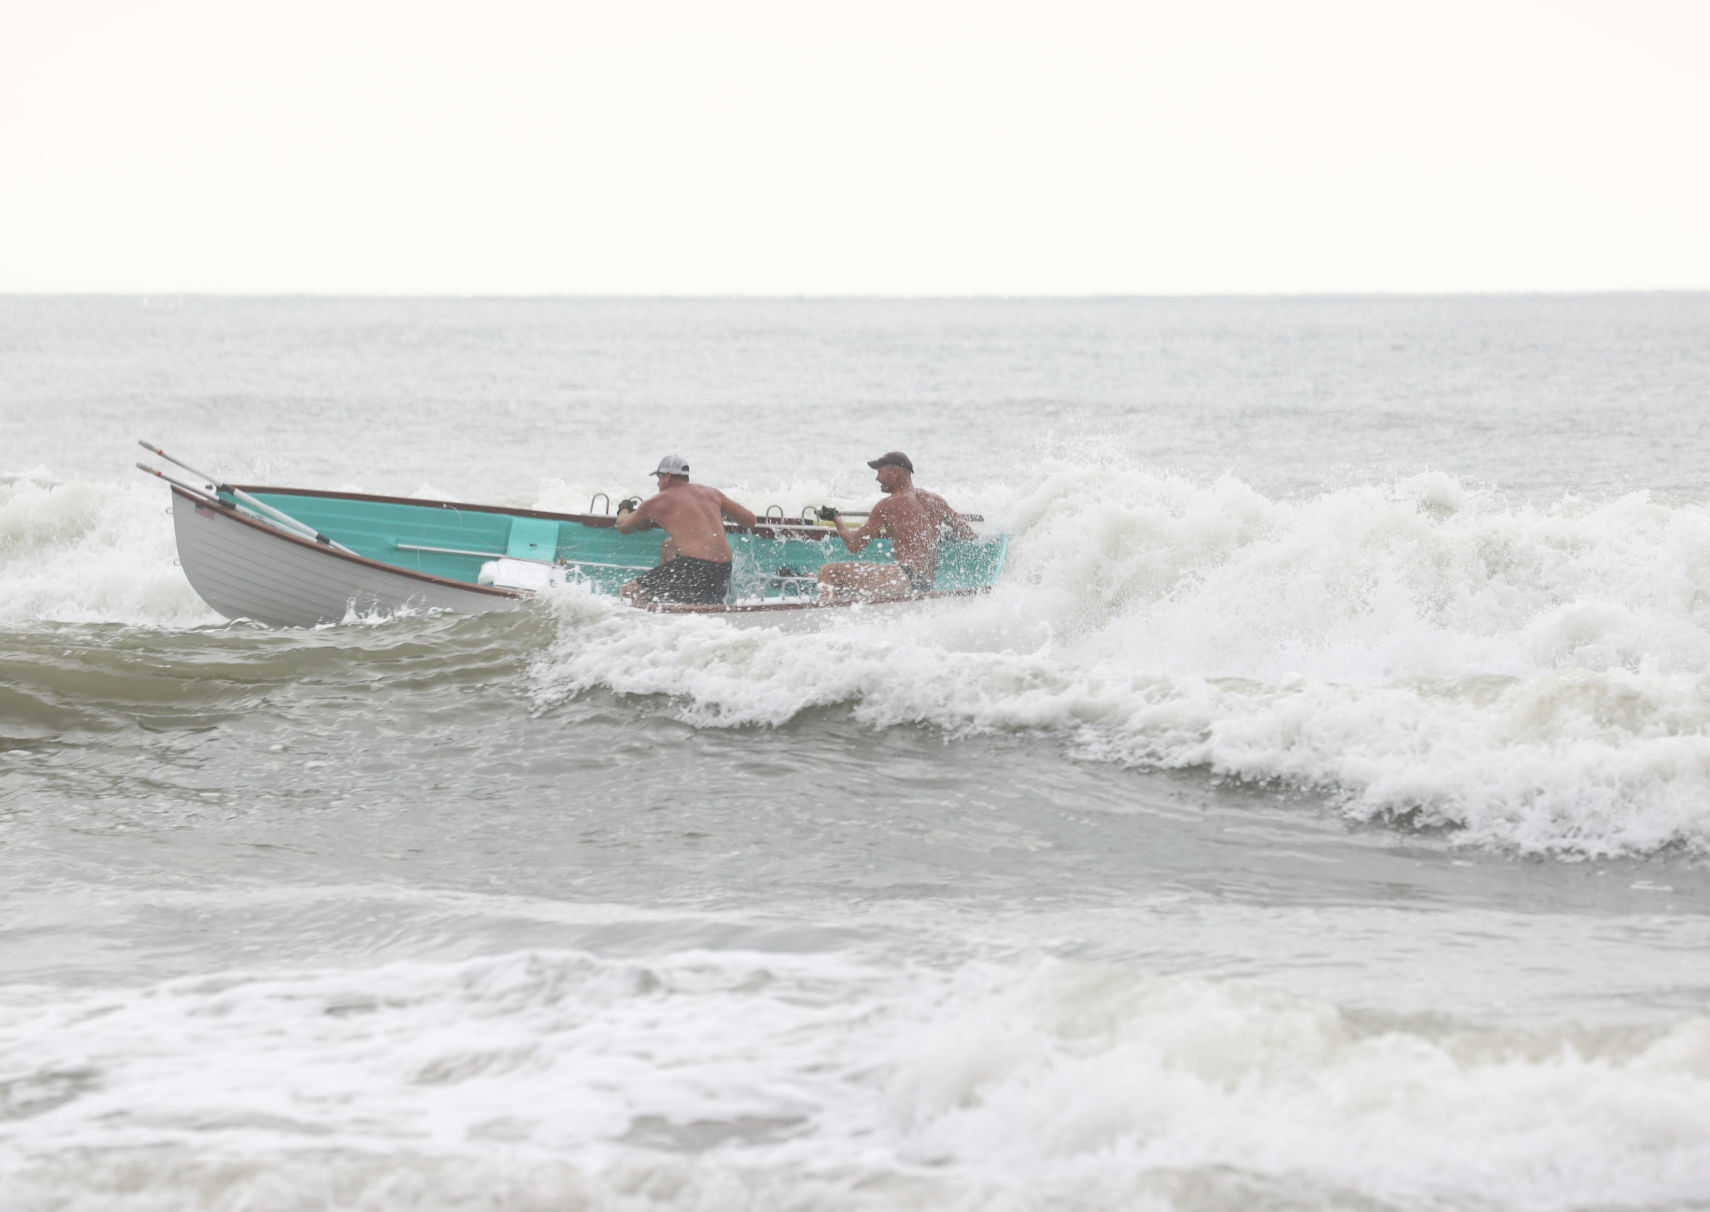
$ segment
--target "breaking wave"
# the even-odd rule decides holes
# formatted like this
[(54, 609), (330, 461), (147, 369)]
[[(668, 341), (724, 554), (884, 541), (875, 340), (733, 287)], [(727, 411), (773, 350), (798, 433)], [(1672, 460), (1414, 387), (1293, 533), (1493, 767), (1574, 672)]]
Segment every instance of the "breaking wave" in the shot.
[(705, 726), (781, 725), (808, 708), (839, 704), (873, 727), (922, 722), (953, 732), (1030, 731), (1057, 737), (1082, 757), (1149, 768), (1186, 769), (1329, 794), (1351, 818), (1453, 830), (1463, 841), (1519, 851), (1594, 856), (1710, 846), (1710, 506), (1645, 495), (1522, 507), (1442, 474), (1340, 489), (1301, 500), (1271, 500), (1231, 477), (1205, 485), (1138, 470), (1056, 463), (996, 518), (1012, 532), (1011, 561), (996, 592), (976, 602), (868, 609), (814, 628), (730, 626), (717, 620), (639, 618), (586, 597), (560, 596), (560, 638), (534, 671), (545, 704), (591, 687), (672, 697), (683, 719)]
[(405, 962), (348, 970), (214, 973), (137, 988), (41, 994), (0, 1017), (0, 1128), (7, 1188), (29, 1207), (149, 1209), (194, 1190), (212, 1205), (281, 1210), (309, 1207), (723, 1209), (1012, 1208), (1067, 1207), (1679, 1207), (1700, 1198), (1710, 1177), (1710, 1027), (1701, 1015), (1649, 1027), (1497, 1029), (1439, 1016), (1417, 1019), (1349, 1010), (1329, 1001), (1114, 966), (1054, 961), (969, 962), (941, 971), (848, 958), (716, 951), (624, 960), (549, 949), (444, 963)]
[[(1050, 737), (1078, 758), (1153, 769), (1186, 770), (1327, 796), (1352, 820), (1447, 830), (1463, 842), (1525, 853), (1597, 856), (1710, 850), (1710, 504), (1647, 494), (1522, 505), (1440, 473), (1331, 489), (1297, 499), (1271, 499), (1231, 476), (1207, 483), (1094, 460), (1042, 462), (1032, 483), (981, 506), (1012, 536), (1010, 562), (996, 591), (978, 600), (857, 609), (819, 618), (751, 621), (641, 615), (572, 588), (552, 593), (540, 613), (555, 639), (532, 627), (506, 632), (506, 642), (541, 645), (525, 678), (541, 711), (590, 689), (667, 698), (670, 710), (699, 727), (783, 726), (808, 709), (841, 706), (870, 728), (922, 723), (951, 733), (1020, 732)], [(0, 627), (102, 623), (180, 631), (221, 622), (195, 596), (177, 567), (163, 493), (152, 482), (59, 482), (42, 469), (0, 478)], [(395, 629), (380, 625), (355, 643), (370, 666), (399, 650)]]

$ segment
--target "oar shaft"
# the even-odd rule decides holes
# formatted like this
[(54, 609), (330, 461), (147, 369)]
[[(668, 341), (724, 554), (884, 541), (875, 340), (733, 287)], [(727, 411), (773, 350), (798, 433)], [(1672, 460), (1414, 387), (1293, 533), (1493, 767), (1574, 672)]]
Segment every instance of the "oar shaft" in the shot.
[(153, 467), (138, 462), (134, 465), (139, 469), (149, 473), (169, 483), (200, 500), (218, 504), (217, 497), (212, 496), (202, 489), (190, 484)]
[(347, 554), (353, 555), (357, 553), (280, 510), (186, 463), (143, 439), (137, 443), (146, 449), (209, 482), (219, 491), (228, 493), (250, 507), (303, 536)]

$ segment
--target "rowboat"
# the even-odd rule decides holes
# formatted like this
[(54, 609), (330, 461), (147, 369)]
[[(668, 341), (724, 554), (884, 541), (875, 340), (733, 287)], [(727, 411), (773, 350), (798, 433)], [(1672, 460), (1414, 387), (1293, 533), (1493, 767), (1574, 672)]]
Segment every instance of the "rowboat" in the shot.
[[(560, 585), (575, 583), (608, 595), (657, 563), (661, 532), (618, 533), (606, 494), (596, 494), (587, 513), (571, 514), (457, 502), (221, 482), (142, 441), (148, 450), (188, 471), (200, 482), (187, 481), (140, 462), (137, 467), (169, 482), (179, 562), (196, 593), (223, 616), (278, 627), (318, 626), (348, 619), (442, 610), (464, 613), (511, 609)], [(856, 604), (851, 599), (820, 600), (815, 572), (827, 560), (888, 561), (890, 541), (882, 537), (853, 557), (843, 550), (831, 526), (806, 511), (793, 518), (774, 505), (750, 532), (727, 527), (734, 556), (729, 599), (720, 605), (648, 604), (643, 608), (660, 612), (747, 615), (830, 609)], [(961, 597), (989, 590), (1004, 565), (1008, 538), (1000, 533), (971, 542), (944, 542), (934, 589), (903, 601)], [(603, 497), (606, 511), (593, 512)]]

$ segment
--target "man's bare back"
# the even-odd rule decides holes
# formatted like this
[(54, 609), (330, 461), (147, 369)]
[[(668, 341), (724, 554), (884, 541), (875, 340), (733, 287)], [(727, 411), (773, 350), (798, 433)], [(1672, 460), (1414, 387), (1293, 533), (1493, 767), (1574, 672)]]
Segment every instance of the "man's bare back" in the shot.
[(910, 567), (928, 579), (935, 576), (938, 564), (941, 528), (947, 526), (967, 532), (959, 537), (974, 538), (974, 533), (941, 496), (912, 486), (898, 491), (876, 503), (866, 525), (887, 528), (892, 542), (892, 552), (896, 563)]
[(824, 594), (849, 591), (868, 596), (893, 596), (929, 592), (936, 579), (941, 537), (946, 530), (958, 539), (973, 541), (979, 536), (941, 496), (912, 486), (912, 463), (897, 451), (868, 463), (877, 470), (876, 479), (885, 495), (874, 507), (859, 530), (847, 526), (839, 516), (833, 519), (839, 537), (851, 553), (858, 553), (883, 531), (890, 533), (895, 563), (841, 562), (822, 565), (818, 576)]
[(718, 562), (729, 562), (734, 556), (725, 534), (724, 519), (728, 515), (745, 527), (754, 525), (754, 515), (717, 490), (707, 486), (680, 481), (666, 486), (661, 492), (640, 504), (634, 511), (622, 514), (616, 524), (621, 533), (630, 533), (650, 523), (666, 531), (673, 541), (677, 554)]
[[(624, 535), (655, 525), (667, 532), (670, 556), (659, 569), (624, 586), (621, 592), (634, 600), (722, 600), (722, 590), (717, 584), (699, 585), (697, 581), (708, 579), (683, 567), (677, 577), (667, 570), (680, 559), (722, 566), (718, 576), (727, 585), (733, 553), (725, 534), (724, 519), (732, 519), (744, 530), (755, 526), (756, 515), (718, 490), (689, 482), (686, 463), (677, 456), (667, 456), (655, 473), (660, 492), (631, 509), (620, 507), (613, 526)], [(697, 582), (686, 589), (675, 584), (686, 577)], [(680, 465), (681, 472), (666, 470)]]

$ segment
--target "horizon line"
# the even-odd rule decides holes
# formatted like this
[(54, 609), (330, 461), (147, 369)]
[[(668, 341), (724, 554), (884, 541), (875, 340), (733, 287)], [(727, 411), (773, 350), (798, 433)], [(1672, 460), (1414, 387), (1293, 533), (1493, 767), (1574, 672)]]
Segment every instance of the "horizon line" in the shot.
[(726, 302), (923, 302), (1096, 301), (1271, 299), (1387, 299), (1518, 298), (1710, 294), (1710, 286), (1698, 287), (1528, 288), (1427, 290), (1362, 289), (1249, 291), (1227, 290), (1163, 292), (1011, 292), (890, 294), (865, 292), (555, 292), (363, 291), (269, 290), (0, 290), (0, 299), (216, 299), (545, 301)]

